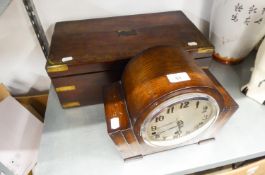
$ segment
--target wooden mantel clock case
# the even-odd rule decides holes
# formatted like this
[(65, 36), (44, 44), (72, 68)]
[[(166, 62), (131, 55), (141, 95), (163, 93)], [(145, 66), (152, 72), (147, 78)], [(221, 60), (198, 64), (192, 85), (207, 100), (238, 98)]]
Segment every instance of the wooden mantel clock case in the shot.
[(199, 63), (204, 63), (204, 60), (209, 60), (213, 52), (213, 47), (209, 42), (190, 20), (180, 11), (145, 14), (84, 20), (59, 22), (55, 24), (54, 32), (52, 37), (50, 51), (46, 68), (50, 77), (63, 107), (66, 108), (99, 103), (103, 103), (102, 91), (102, 87), (116, 81), (120, 80), (123, 69), (127, 62), (137, 54), (151, 47), (162, 45), (174, 45), (183, 48), (192, 54), (192, 59), (196, 59)]
[(146, 50), (130, 61), (125, 68), (122, 76), (122, 80), (111, 85), (105, 88), (104, 97), (105, 112), (108, 132), (124, 159), (128, 159), (150, 154), (194, 143), (213, 138), (215, 134), (224, 124), (236, 110), (238, 106), (230, 96), (211, 74), (208, 70), (202, 70), (194, 61), (189, 53), (183, 49), (171, 46), (161, 46)]

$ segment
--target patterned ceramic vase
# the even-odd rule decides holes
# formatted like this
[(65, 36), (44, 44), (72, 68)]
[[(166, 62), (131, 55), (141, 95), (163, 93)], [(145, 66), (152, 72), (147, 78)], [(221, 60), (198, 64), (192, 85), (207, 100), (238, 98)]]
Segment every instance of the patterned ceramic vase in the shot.
[(217, 60), (227, 64), (231, 64), (240, 62), (244, 57), (246, 57), (265, 34), (265, 0), (215, 0), (213, 6), (211, 15), (210, 28), (210, 39), (213, 44), (215, 48), (214, 58)]
[(247, 96), (251, 98), (260, 103), (265, 105), (265, 39), (264, 39), (258, 51), (255, 62), (254, 68), (252, 72), (251, 78), (248, 84), (242, 87), (241, 91)]

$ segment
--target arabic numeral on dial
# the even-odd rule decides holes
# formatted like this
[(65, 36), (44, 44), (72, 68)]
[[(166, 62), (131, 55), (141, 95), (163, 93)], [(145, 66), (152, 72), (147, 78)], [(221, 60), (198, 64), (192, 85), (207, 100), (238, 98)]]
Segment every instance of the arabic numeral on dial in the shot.
[(167, 109), (167, 114), (174, 113), (174, 106), (170, 107)]
[(196, 108), (198, 108), (200, 103), (198, 100), (196, 103)]
[(155, 122), (163, 121), (164, 120), (164, 116), (158, 116), (160, 117), (156, 117)]
[(200, 127), (205, 123), (201, 122), (197, 125)]
[(155, 126), (151, 126), (151, 130), (154, 131), (158, 128)]
[(208, 109), (208, 106), (203, 106), (203, 110), (202, 113), (206, 113)]
[(181, 128), (184, 126), (184, 122), (182, 120), (178, 120), (180, 121), (177, 121), (177, 125), (180, 129)]
[(182, 132), (183, 131), (176, 131), (174, 134), (176, 135), (173, 137), (178, 138), (181, 136)]
[(160, 135), (156, 134), (155, 137), (156, 139), (160, 138)]
[(210, 116), (206, 114), (203, 116), (203, 120), (207, 120), (209, 117)]
[(180, 104), (180, 109), (184, 108), (188, 108), (189, 106), (189, 102), (184, 102)]

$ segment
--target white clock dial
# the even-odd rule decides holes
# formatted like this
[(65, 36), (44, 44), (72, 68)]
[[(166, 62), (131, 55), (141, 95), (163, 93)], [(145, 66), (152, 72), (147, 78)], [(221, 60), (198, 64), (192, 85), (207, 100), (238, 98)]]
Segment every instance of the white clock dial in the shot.
[(196, 93), (192, 93), (174, 97), (159, 105), (156, 109), (151, 112), (145, 121), (141, 132), (144, 139), (149, 145), (158, 146), (169, 146), (182, 143), (197, 136), (209, 127), (216, 119), (218, 115), (219, 111), (219, 107), (215, 100), (211, 97), (205, 94)]

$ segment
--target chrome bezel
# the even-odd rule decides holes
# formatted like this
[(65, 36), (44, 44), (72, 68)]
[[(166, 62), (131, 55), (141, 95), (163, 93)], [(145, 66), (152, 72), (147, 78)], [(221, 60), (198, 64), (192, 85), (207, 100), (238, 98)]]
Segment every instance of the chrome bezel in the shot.
[[(182, 95), (176, 96), (169, 99), (160, 104), (149, 113), (144, 121), (142, 127), (141, 125), (140, 133), (145, 143), (151, 146), (156, 147), (169, 147), (175, 145), (181, 144), (190, 140), (198, 136), (214, 124), (217, 119), (219, 114), (220, 108), (217, 102), (214, 98), (207, 94), (201, 93), (188, 93)], [(204, 125), (198, 129), (191, 133), (182, 137), (170, 140), (160, 141), (154, 141), (148, 138), (147, 129), (148, 125), (157, 115), (163, 111), (166, 107), (171, 106), (184, 101), (191, 100), (195, 100), (193, 99), (197, 100), (197, 99), (210, 101), (213, 107), (212, 118)]]

